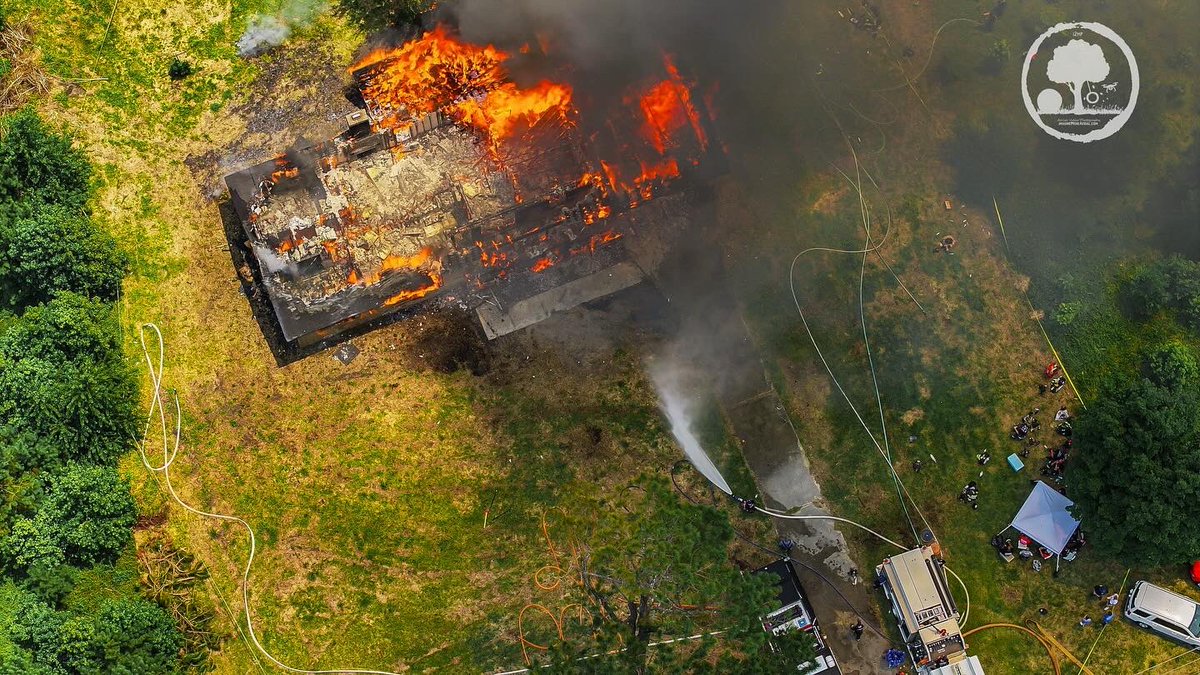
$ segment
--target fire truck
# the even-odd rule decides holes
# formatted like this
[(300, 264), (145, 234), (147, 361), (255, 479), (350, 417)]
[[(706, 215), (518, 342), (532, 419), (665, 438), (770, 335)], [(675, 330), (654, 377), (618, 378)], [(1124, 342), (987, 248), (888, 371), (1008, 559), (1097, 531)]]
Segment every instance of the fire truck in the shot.
[(949, 589), (942, 559), (929, 547), (920, 547), (886, 559), (876, 567), (876, 583), (883, 591), (889, 602), (906, 649), (919, 675), (984, 675), (978, 657), (966, 654), (967, 645), (961, 631), (959, 612)]

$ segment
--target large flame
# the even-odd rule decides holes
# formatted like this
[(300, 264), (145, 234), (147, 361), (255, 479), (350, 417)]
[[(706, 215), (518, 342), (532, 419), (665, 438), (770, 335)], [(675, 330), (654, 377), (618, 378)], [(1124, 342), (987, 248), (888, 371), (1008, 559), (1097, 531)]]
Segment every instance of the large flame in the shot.
[(418, 299), (426, 296), (440, 288), (442, 284), (442, 278), (439, 270), (434, 269), (423, 272), (429, 277), (429, 282), (418, 289), (403, 291), (392, 296), (384, 301), (384, 306), (390, 306), (401, 302)]
[[(462, 126), (476, 130), (493, 160), (506, 165), (504, 147), (539, 142), (526, 132), (544, 123), (574, 127), (578, 117), (570, 85), (547, 80), (525, 88), (509, 80), (505, 64), (511, 55), (491, 45), (481, 46), (462, 42), (441, 25), (429, 33), (398, 48), (374, 52), (352, 67), (361, 76), (363, 94), (372, 110), (372, 119), (378, 127), (401, 130), (412, 125), (416, 118), (438, 110)], [(600, 230), (598, 224), (614, 216), (614, 208), (633, 208), (659, 195), (668, 184), (681, 176), (680, 166), (697, 164), (709, 141), (693, 98), (692, 83), (685, 80), (669, 55), (664, 55), (665, 78), (631, 87), (621, 99), (632, 116), (626, 125), (609, 123), (618, 143), (611, 153), (593, 159), (595, 170), (578, 177), (575, 186), (594, 190), (594, 197), (578, 206), (584, 225)], [(578, 246), (531, 259), (522, 255), (511, 235), (495, 241), (475, 241), (481, 267), (493, 268), (501, 279), (518, 266), (540, 274), (571, 256), (587, 254), (622, 238), (620, 231), (611, 230), (589, 235)], [(429, 277), (427, 286), (397, 294), (384, 302), (388, 305), (422, 297), (442, 287), (441, 267), (428, 248), (413, 256), (389, 256), (376, 271), (363, 278), (352, 270), (349, 284), (376, 284), (388, 273), (399, 270), (416, 271)], [(535, 228), (524, 234), (547, 242), (548, 235)], [(514, 198), (520, 204), (525, 197), (518, 191)], [(540, 44), (542, 53), (548, 52), (547, 44)]]
[(460, 42), (450, 35), (445, 27), (440, 25), (417, 40), (408, 42), (399, 48), (374, 51), (351, 68), (355, 71), (371, 66), (377, 67), (363, 90), (365, 96), (398, 112), (402, 109), (415, 116), (431, 112), (454, 102), (461, 97), (493, 89), (504, 81), (504, 72), (500, 65), (509, 55), (491, 46), (479, 46)]
[(460, 42), (441, 25), (432, 31), (397, 49), (374, 52), (356, 64), (352, 70), (375, 67), (363, 89), (364, 96), (380, 105), (387, 115), (383, 127), (399, 128), (408, 123), (409, 118), (441, 109), (459, 122), (474, 127), (485, 134), (492, 149), (511, 137), (519, 128), (531, 128), (547, 118), (568, 122), (573, 112), (571, 88), (564, 84), (545, 81), (530, 88), (521, 88), (507, 79), (507, 73), (502, 65), (511, 55), (491, 45), (481, 46)]
[(701, 123), (699, 115), (692, 101), (690, 87), (684, 81), (678, 69), (669, 55), (664, 55), (664, 65), (669, 77), (651, 87), (640, 97), (639, 104), (644, 116), (643, 134), (661, 155), (665, 154), (672, 139), (678, 131), (686, 125), (690, 125), (702, 151), (707, 147), (707, 136)]
[(435, 258), (431, 248), (425, 247), (415, 254), (408, 256), (393, 254), (388, 255), (375, 270), (361, 275), (357, 269), (351, 269), (347, 279), (347, 284), (369, 286), (378, 283), (387, 275), (399, 271), (419, 271), (430, 277), (434, 285), (421, 295), (427, 294), (441, 285), (440, 273), (441, 261)]

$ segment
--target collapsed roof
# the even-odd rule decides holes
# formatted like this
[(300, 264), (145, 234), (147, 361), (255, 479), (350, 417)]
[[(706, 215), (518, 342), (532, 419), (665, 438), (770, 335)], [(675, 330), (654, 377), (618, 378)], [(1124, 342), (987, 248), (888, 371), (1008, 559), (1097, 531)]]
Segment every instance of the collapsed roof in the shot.
[[(558, 310), (638, 282), (642, 276), (625, 264), (621, 243), (636, 223), (635, 208), (676, 191), (678, 179), (701, 169), (709, 151), (708, 114), (701, 115), (690, 88), (669, 59), (664, 62), (665, 79), (635, 89), (618, 113), (585, 135), (568, 86), (545, 82), (523, 90), (510, 82), (500, 65), (508, 56), (494, 48), (462, 44), (440, 28), (398, 49), (370, 54), (353, 72), (367, 108), (348, 116), (346, 132), (322, 142), (300, 141), (277, 157), (225, 177), (231, 199), (285, 340), (310, 343), (402, 307), (451, 302), (485, 311), (480, 315), (489, 337), (516, 330)], [(508, 316), (512, 307), (525, 307), (519, 316)]]

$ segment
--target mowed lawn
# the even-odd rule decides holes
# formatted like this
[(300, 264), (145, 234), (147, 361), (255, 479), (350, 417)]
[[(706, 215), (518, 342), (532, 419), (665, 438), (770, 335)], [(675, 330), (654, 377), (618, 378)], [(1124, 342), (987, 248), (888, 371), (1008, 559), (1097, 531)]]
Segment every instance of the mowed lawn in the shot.
[[(356, 340), (363, 353), (347, 367), (324, 354), (278, 369), (236, 281), (215, 203), (206, 198), (212, 176), (238, 168), (223, 150), (250, 132), (235, 111), (253, 105), (259, 68), (276, 62), (240, 60), (233, 46), (252, 14), (278, 9), (269, 3), (122, 2), (59, 2), (9, 2), (9, 15), (31, 17), (43, 62), (57, 81), (54, 96), (37, 104), (43, 115), (73, 131), (98, 167), (95, 217), (113, 232), (135, 261), (122, 306), (131, 359), (141, 359), (136, 326), (149, 320), (161, 327), (166, 340), (165, 386), (179, 394), (184, 416), (182, 451), (171, 472), (179, 494), (198, 508), (245, 517), (259, 538), (249, 600), (258, 638), (281, 661), (300, 668), (437, 669), (471, 672), (523, 665), (516, 616), (528, 601), (551, 602), (531, 578), (551, 555), (544, 530), (566, 519), (577, 499), (600, 500), (644, 471), (662, 471), (676, 459), (636, 356), (606, 353), (583, 365), (518, 340), (502, 349), (490, 376), (434, 372), (424, 365), (421, 326), (403, 322)], [(179, 545), (196, 553), (213, 572), (209, 586), (228, 640), (216, 660), (218, 673), (272, 671), (248, 645), (239, 585), (250, 544), (239, 526), (198, 518), (170, 504), (161, 483), (132, 456), (125, 463), (145, 515), (168, 514), (167, 528)], [(343, 69), (363, 37), (331, 18), (296, 26), (290, 45), (305, 46), (305, 60)], [(166, 70), (175, 55), (192, 63), (197, 73), (179, 83), (170, 81)], [(294, 138), (259, 136), (260, 147), (285, 148)], [(556, 531), (561, 547), (570, 535)]]

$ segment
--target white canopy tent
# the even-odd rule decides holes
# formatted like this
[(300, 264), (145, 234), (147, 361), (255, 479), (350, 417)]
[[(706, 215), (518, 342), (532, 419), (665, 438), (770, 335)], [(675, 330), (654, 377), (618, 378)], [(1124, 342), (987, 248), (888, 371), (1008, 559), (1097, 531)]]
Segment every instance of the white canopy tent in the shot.
[(1073, 502), (1040, 480), (1034, 487), (1029, 496), (1009, 525), (1055, 554), (1057, 570), (1064, 549), (1081, 524), (1067, 508), (1073, 506)]

